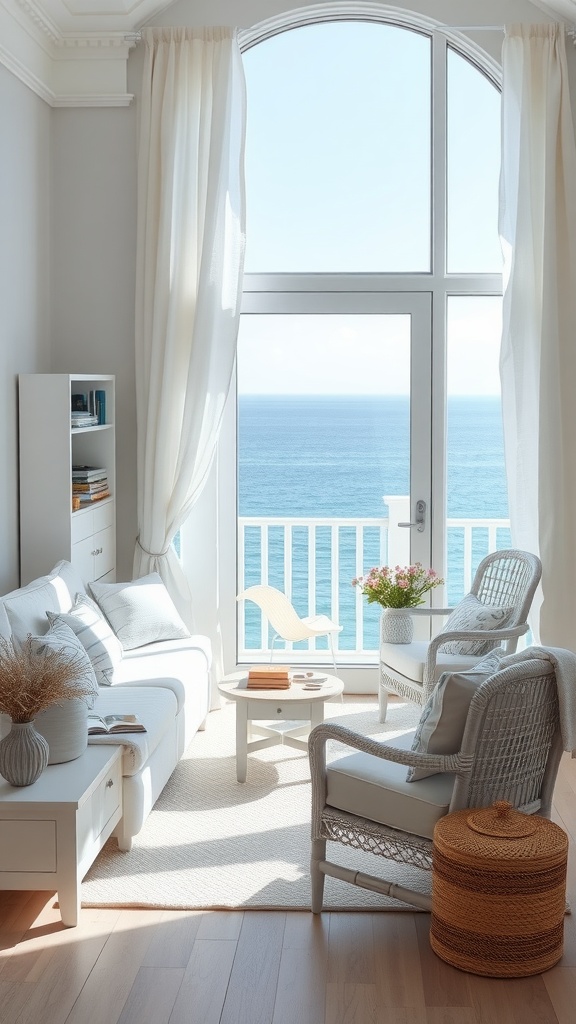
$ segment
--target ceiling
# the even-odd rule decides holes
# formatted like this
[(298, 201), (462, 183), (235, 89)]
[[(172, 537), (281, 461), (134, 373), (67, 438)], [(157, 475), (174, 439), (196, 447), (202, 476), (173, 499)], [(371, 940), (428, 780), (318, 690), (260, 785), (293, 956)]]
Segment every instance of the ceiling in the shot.
[[(141, 27), (171, 5), (174, 0), (0, 0), (0, 62), (52, 106), (126, 106), (133, 100), (126, 87), (128, 54), (136, 40), (135, 35)], [(531, 0), (534, 4), (549, 16), (576, 24), (576, 0)]]

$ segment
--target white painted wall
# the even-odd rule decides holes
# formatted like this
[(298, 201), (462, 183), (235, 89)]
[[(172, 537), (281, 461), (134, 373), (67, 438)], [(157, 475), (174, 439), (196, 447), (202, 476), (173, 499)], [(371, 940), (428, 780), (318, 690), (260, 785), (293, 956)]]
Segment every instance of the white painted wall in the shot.
[[(46, 104), (2, 66), (0, 66), (0, 435), (0, 594), (19, 585), (17, 398), (17, 375), (21, 372), (46, 372), (50, 366), (49, 254), (50, 110)], [(42, 430), (42, 409), (30, 410), (38, 420), (38, 429)]]

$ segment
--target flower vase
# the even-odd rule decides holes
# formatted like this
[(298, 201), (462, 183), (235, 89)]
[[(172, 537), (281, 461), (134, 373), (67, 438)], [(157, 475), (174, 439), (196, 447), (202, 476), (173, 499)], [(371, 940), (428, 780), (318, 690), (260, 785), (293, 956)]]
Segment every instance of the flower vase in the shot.
[(385, 608), (382, 613), (381, 620), (381, 641), (384, 643), (407, 644), (411, 642), (413, 638), (413, 619), (409, 608)]
[(47, 765), (49, 753), (49, 747), (45, 738), (36, 731), (33, 721), (21, 723), (13, 723), (10, 732), (0, 742), (0, 773), (12, 786), (27, 786), (35, 782)]

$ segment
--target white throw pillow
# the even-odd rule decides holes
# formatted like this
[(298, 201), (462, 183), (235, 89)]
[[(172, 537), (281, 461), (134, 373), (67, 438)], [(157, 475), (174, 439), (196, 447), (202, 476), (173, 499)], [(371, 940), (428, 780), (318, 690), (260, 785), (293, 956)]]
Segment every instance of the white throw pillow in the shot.
[[(513, 609), (482, 604), (474, 595), (467, 595), (454, 609), (443, 627), (441, 632), (475, 630), (491, 630), (504, 627), (511, 618)], [(481, 656), (488, 653), (498, 645), (498, 641), (462, 640), (452, 640), (441, 646), (443, 651), (448, 654)]]
[(56, 652), (75, 660), (78, 670), (78, 677), (91, 686), (92, 693), (83, 698), (88, 707), (92, 708), (98, 693), (98, 685), (94, 669), (87, 653), (80, 640), (70, 626), (56, 618), (51, 624), (47, 633), (38, 637), (31, 636), (31, 650), (41, 658), (47, 650)]
[[(432, 754), (456, 754), (460, 749), (465, 725), (471, 701), (477, 689), (486, 679), (497, 671), (504, 652), (499, 649), (495, 649), (471, 669), (459, 672), (444, 672), (439, 679), (422, 712), (412, 746), (413, 751)], [(418, 781), (438, 772), (429, 769), (408, 767), (407, 782)]]
[(160, 641), (188, 638), (190, 634), (179, 614), (159, 574), (152, 573), (131, 582), (108, 584), (90, 583), (90, 591), (111, 625), (124, 650), (129, 650)]
[(95, 602), (86, 595), (77, 593), (75, 602), (69, 613), (60, 613), (46, 612), (50, 623), (62, 622), (69, 626), (79, 639), (90, 659), (99, 685), (110, 685), (114, 669), (119, 663), (122, 657), (122, 646)]

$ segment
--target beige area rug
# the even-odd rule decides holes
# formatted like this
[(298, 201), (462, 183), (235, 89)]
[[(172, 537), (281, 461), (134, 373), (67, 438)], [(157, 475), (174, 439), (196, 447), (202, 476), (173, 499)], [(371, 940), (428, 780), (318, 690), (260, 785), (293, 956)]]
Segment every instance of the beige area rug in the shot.
[[(230, 703), (209, 715), (206, 730), (195, 737), (129, 852), (120, 852), (114, 839), (108, 841), (82, 885), (82, 905), (94, 907), (111, 906), (198, 909), (308, 909), (310, 905), (309, 853), (310, 849), (310, 785), (307, 753), (280, 744), (248, 755), (248, 775), (246, 784), (237, 783), (235, 760), (235, 706)], [(364, 734), (392, 740), (401, 733), (416, 726), (420, 709), (405, 702), (390, 702), (386, 725), (379, 724), (376, 702), (366, 697), (326, 703), (325, 716)], [(404, 904), (332, 878), (325, 879), (325, 907), (341, 909), (407, 909)], [(376, 874), (386, 865), (388, 877), (429, 892), (430, 874), (386, 861), (330, 843), (337, 861)], [(339, 756), (343, 748), (331, 743), (335, 749), (328, 756)]]

